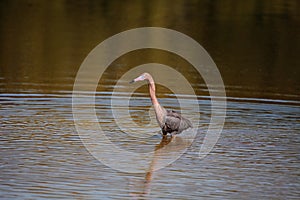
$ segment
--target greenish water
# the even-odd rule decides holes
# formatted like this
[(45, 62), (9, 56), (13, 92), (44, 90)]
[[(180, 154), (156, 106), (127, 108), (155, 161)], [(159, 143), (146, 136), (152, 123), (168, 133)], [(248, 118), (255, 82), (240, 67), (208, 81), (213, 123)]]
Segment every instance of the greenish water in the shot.
[[(241, 1), (228, 0), (222, 1), (66, 1), (27, 1), (0, 1), (0, 8), (0, 199), (25, 199), (73, 198), (86, 199), (243, 199), (298, 199), (300, 195), (299, 165), (300, 123), (300, 65), (298, 55), (300, 51), (299, 2), (282, 0), (266, 1), (255, 0)], [(132, 174), (119, 172), (104, 165), (93, 157), (84, 147), (74, 127), (71, 96), (76, 73), (84, 59), (93, 48), (107, 38), (122, 31), (143, 26), (153, 26), (170, 28), (181, 32), (193, 38), (207, 50), (218, 66), (224, 82), (228, 98), (227, 117), (221, 137), (212, 152), (203, 159), (198, 159), (198, 153), (211, 116), (209, 95), (202, 79), (194, 75), (192, 67), (184, 60), (166, 52), (150, 49), (135, 51), (122, 56), (111, 64), (102, 78), (96, 94), (96, 107), (100, 122), (108, 134), (114, 135), (113, 139), (131, 151), (138, 151), (157, 148), (164, 145), (159, 136), (151, 137), (146, 143), (142, 139), (126, 140), (114, 122), (109, 100), (117, 80), (128, 70), (138, 65), (151, 62), (158, 62), (171, 66), (186, 76), (196, 92), (201, 112), (200, 129), (195, 141), (180, 158), (167, 167), (149, 174)], [(142, 114), (149, 109), (150, 103), (146, 86), (137, 90), (130, 112), (135, 116), (135, 121), (140, 124), (149, 118)], [(178, 109), (178, 103), (169, 89), (158, 87), (157, 92), (161, 103), (167, 107)], [(192, 110), (194, 105), (182, 109)], [(149, 131), (158, 132), (159, 128), (154, 128)]]

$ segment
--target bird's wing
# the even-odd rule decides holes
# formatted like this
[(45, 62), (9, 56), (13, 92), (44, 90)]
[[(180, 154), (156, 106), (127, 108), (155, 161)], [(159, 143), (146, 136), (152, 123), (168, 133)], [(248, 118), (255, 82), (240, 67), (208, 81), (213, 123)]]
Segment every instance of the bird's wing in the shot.
[(192, 127), (192, 126), (191, 122), (187, 119), (183, 117), (178, 113), (172, 110), (173, 111), (167, 111), (166, 120), (165, 118), (165, 123), (171, 130), (180, 132), (188, 128)]
[(177, 114), (173, 114), (169, 112), (168, 112), (165, 119), (165, 124), (167, 125), (168, 129), (171, 129), (173, 131), (177, 131), (179, 130), (180, 122), (181, 121), (180, 116), (175, 115)]

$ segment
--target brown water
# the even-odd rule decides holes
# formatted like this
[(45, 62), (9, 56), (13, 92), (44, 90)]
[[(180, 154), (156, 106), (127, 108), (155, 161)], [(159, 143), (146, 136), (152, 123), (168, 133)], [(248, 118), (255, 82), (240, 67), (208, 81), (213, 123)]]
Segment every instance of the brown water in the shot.
[[(236, 1), (227, 0), (223, 1), (105, 1), (76, 2), (62, 1), (0, 1), (0, 8), (0, 104), (0, 198), (5, 199), (47, 199), (51, 198), (106, 199), (130, 199), (134, 198), (169, 199), (298, 199), (300, 195), (299, 151), (300, 137), (300, 98), (299, 93), (300, 77), (298, 51), (300, 53), (298, 1)], [(116, 81), (128, 70), (138, 65), (155, 61), (174, 67), (188, 78), (196, 92), (201, 112), (200, 129), (195, 141), (181, 157), (166, 168), (147, 174), (134, 174), (119, 172), (104, 165), (93, 157), (85, 148), (78, 135), (73, 122), (71, 94), (75, 77), (82, 61), (93, 48), (108, 37), (125, 30), (142, 26), (154, 26), (170, 28), (184, 33), (195, 39), (207, 50), (218, 66), (225, 84), (228, 98), (227, 117), (221, 137), (212, 152), (202, 160), (197, 157), (210, 117), (210, 101), (206, 87), (202, 79), (194, 75), (192, 67), (183, 60), (171, 54), (157, 50), (142, 50), (129, 53), (116, 60), (108, 69), (101, 80), (96, 95), (96, 105), (99, 121), (109, 135), (114, 135), (113, 140), (131, 151), (145, 151), (169, 145), (168, 141), (163, 141), (159, 135), (146, 139), (126, 140), (114, 122), (109, 101)], [(143, 114), (150, 106), (147, 88), (143, 87), (136, 91), (130, 110), (138, 124), (150, 119)], [(158, 86), (157, 91), (162, 105), (178, 110), (178, 103), (169, 90)], [(192, 106), (183, 109), (192, 110)], [(149, 131), (158, 132), (155, 128)]]

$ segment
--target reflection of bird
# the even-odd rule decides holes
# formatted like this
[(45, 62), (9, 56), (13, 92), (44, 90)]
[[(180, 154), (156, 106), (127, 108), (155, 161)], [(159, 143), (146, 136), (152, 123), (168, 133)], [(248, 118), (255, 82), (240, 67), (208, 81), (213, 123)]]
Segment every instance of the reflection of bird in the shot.
[[(141, 182), (131, 185), (130, 183), (130, 186), (135, 190), (137, 189), (141, 191), (134, 191), (130, 192), (131, 197), (134, 197), (134, 199), (148, 199), (145, 197), (150, 194), (151, 190), (151, 183), (153, 178), (153, 174), (155, 170), (155, 168), (159, 160), (158, 158), (162, 158), (162, 156), (169, 155), (168, 153), (169, 149), (163, 149), (163, 147), (164, 147), (170, 143), (170, 142), (175, 140), (179, 138), (175, 138), (174, 140), (174, 137), (170, 138), (164, 136), (159, 144), (155, 145), (155, 149), (153, 158), (151, 162), (148, 170), (145, 176), (145, 180), (144, 180)], [(182, 146), (177, 144), (175, 146), (180, 148)], [(138, 188), (142, 186), (142, 188), (138, 189)], [(162, 149), (164, 150), (159, 150)]]
[(167, 133), (171, 133), (171, 135), (178, 134), (182, 132), (182, 131), (192, 127), (192, 123), (187, 119), (183, 117), (178, 113), (172, 110), (170, 111), (165, 110), (159, 103), (156, 97), (155, 92), (155, 85), (154, 81), (152, 77), (149, 73), (143, 73), (143, 74), (136, 78), (129, 83), (131, 83), (139, 81), (147, 80), (149, 84), (149, 91), (152, 103), (154, 107), (156, 118), (162, 130), (163, 135), (167, 135)]

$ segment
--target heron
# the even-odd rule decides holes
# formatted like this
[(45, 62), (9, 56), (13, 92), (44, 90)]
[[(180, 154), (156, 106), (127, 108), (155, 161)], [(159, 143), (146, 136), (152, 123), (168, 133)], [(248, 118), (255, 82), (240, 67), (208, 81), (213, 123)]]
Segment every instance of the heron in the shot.
[(153, 77), (148, 73), (144, 73), (139, 76), (131, 81), (129, 82), (132, 83), (140, 81), (146, 81), (148, 82), (150, 97), (154, 108), (157, 121), (162, 131), (163, 136), (165, 136), (169, 133), (172, 136), (174, 136), (189, 128), (192, 128), (192, 124), (189, 120), (184, 117), (179, 113), (173, 110), (167, 110), (162, 106), (160, 105), (155, 92), (155, 83)]

